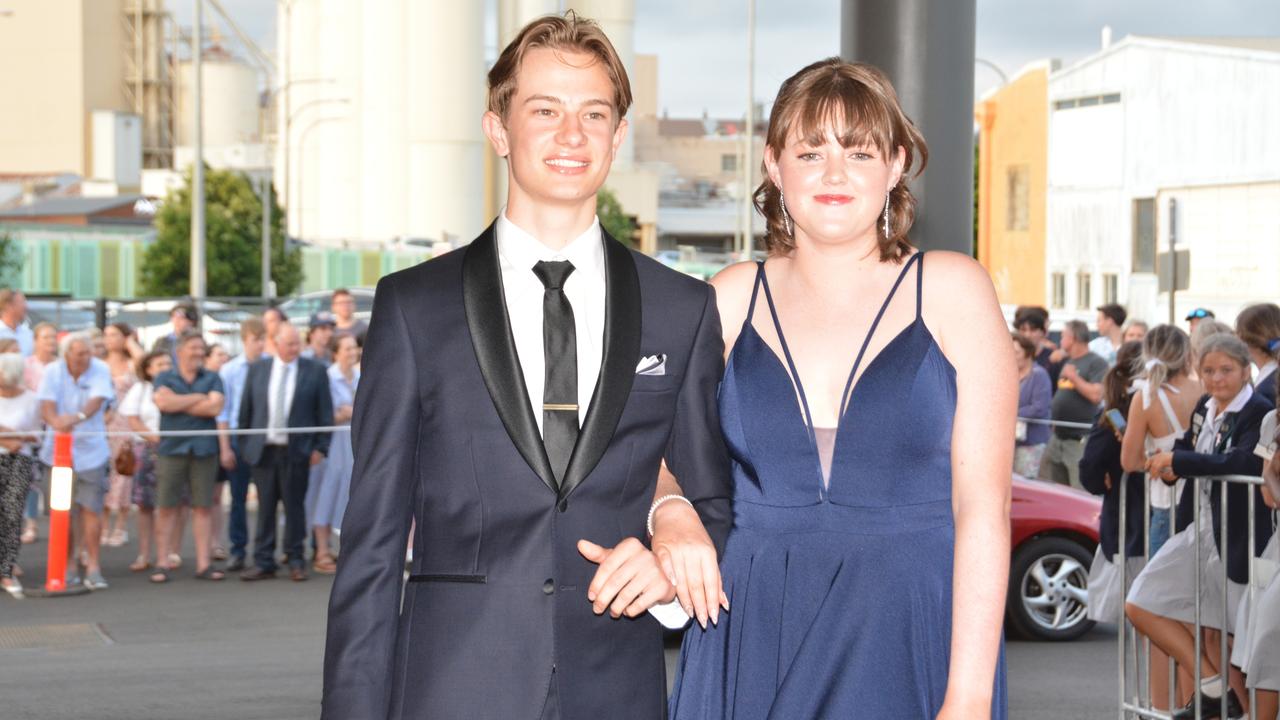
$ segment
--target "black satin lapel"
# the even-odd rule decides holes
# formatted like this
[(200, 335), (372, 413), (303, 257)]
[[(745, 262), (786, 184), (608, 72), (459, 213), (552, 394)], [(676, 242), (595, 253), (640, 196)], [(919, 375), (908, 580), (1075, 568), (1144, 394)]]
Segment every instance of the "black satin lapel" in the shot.
[(608, 447), (631, 391), (636, 365), (640, 358), (641, 324), (641, 294), (635, 262), (627, 248), (605, 233), (604, 240), (606, 275), (606, 311), (601, 369), (584, 423), (561, 486), (560, 498), (567, 497), (593, 470)]
[(557, 485), (530, 404), (512, 333), (503, 293), (494, 226), (492, 226), (468, 246), (462, 265), (462, 288), (465, 314), (475, 354), (489, 394), (509, 436), (529, 466), (551, 490), (556, 491)]

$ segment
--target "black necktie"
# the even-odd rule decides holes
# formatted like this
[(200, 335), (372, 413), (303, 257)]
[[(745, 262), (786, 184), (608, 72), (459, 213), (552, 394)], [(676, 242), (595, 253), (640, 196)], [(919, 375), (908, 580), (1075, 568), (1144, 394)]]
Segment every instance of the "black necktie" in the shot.
[(549, 460), (558, 484), (562, 482), (579, 433), (577, 380), (576, 335), (573, 309), (563, 290), (564, 283), (573, 271), (575, 267), (568, 261), (541, 261), (532, 269), (544, 286), (543, 310), (544, 318), (543, 334), (544, 338), (545, 379), (543, 405), (543, 439)]

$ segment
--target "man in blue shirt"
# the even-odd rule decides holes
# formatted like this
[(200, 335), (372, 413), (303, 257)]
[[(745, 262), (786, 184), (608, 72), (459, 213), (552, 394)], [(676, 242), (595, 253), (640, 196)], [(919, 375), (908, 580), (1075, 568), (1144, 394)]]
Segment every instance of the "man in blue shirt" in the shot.
[[(156, 466), (157, 505), (159, 517), (157, 557), (164, 559), (177, 548), (167, 548), (182, 496), (187, 494), (192, 510), (192, 529), (196, 550), (196, 578), (208, 580), (223, 580), (224, 573), (210, 564), (212, 519), (211, 515), (218, 462), (218, 437), (211, 435), (163, 437), (157, 449)], [(160, 431), (216, 430), (215, 419), (222, 410), (224, 402), (223, 384), (218, 374), (203, 368), (207, 348), (199, 332), (190, 332), (179, 337), (176, 344), (177, 366), (154, 379), (154, 401), (161, 412)], [(154, 583), (168, 581), (168, 564), (160, 564), (151, 578)]]
[[(246, 498), (251, 476), (250, 467), (244, 460), (240, 452), (241, 438), (220, 432), (219, 437), (221, 467), (226, 471), (230, 486), (231, 502), (228, 530), (231, 552), (226, 571), (237, 572), (244, 569), (248, 540), (246, 509)], [(265, 344), (266, 330), (262, 321), (254, 316), (241, 322), (243, 353), (225, 364), (219, 372), (224, 386), (225, 396), (224, 408), (217, 418), (218, 430), (237, 429), (239, 410), (244, 390), (248, 367), (262, 357)]]
[(20, 290), (5, 288), (0, 290), (0, 339), (13, 339), (18, 343), (20, 352), (23, 358), (29, 357), (32, 353), (34, 348), (34, 336), (32, 330), (26, 321), (27, 309), (26, 298)]
[[(43, 420), (47, 427), (41, 450), (41, 460), (47, 466), (53, 466), (54, 434), (68, 432), (74, 435), (72, 457), (74, 477), (73, 540), (68, 546), (73, 554), (77, 538), (87, 557), (83, 583), (91, 589), (103, 589), (108, 587), (100, 571), (99, 552), (104, 495), (108, 488), (109, 447), (105, 435), (104, 416), (108, 405), (115, 395), (109, 367), (91, 355), (92, 340), (85, 334), (73, 333), (63, 340), (60, 360), (49, 365), (44, 372), (37, 395)], [(77, 573), (68, 578), (68, 584), (80, 581)]]

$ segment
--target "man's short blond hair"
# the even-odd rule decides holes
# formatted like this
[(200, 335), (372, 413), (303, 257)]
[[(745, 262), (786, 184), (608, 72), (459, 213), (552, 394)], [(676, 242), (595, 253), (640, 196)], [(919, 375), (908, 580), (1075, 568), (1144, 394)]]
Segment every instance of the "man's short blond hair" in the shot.
[(612, 102), (617, 113), (615, 123), (625, 116), (632, 101), (632, 94), (626, 69), (615, 48), (598, 24), (570, 10), (562, 16), (550, 15), (537, 18), (525, 26), (502, 52), (488, 74), (488, 109), (505, 120), (511, 101), (516, 89), (517, 77), (525, 55), (531, 49), (539, 48), (582, 53), (592, 56), (602, 64), (614, 87)]

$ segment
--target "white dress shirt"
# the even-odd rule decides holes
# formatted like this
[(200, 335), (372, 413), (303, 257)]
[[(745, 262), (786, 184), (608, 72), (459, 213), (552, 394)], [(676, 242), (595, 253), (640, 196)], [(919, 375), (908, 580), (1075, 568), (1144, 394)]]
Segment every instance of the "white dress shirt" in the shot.
[[(268, 428), (283, 427), (288, 427), (288, 417), (292, 404), (296, 387), (298, 368), (298, 360), (286, 364), (277, 357), (273, 357), (268, 390), (268, 402), (269, 406), (268, 423)], [(288, 445), (288, 434), (280, 432), (271, 432), (266, 435), (266, 445)], [(281, 382), (286, 382), (284, 408), (277, 407), (277, 396)]]
[(497, 221), (496, 234), (504, 296), (518, 357), (523, 373), (531, 407), (540, 432), (543, 424), (542, 406), (545, 380), (545, 356), (543, 332), (543, 304), (544, 286), (532, 270), (538, 261), (568, 261), (573, 264), (574, 270), (565, 282), (564, 291), (574, 312), (577, 355), (579, 427), (583, 421), (590, 404), (601, 366), (605, 312), (606, 288), (603, 240), (598, 217), (585, 232), (559, 251), (551, 249), (509, 220), (504, 211)]

